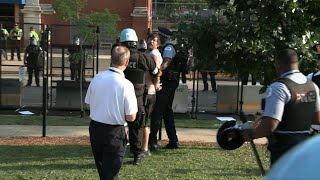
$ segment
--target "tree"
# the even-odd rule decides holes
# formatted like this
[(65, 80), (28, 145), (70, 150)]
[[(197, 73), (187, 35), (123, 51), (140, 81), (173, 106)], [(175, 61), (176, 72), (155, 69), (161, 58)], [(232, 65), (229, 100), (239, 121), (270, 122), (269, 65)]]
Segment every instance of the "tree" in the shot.
[[(78, 57), (80, 57), (80, 71), (82, 74), (84, 67), (84, 60), (86, 56), (83, 50), (83, 44), (90, 44), (94, 45), (94, 43), (97, 39), (96, 30), (95, 32), (96, 27), (100, 27), (102, 29), (110, 36), (115, 36), (116, 32), (117, 32), (116, 27), (118, 16), (114, 14), (110, 13), (108, 9), (100, 12), (86, 12), (84, 9), (87, 3), (87, 0), (55, 0), (53, 4), (54, 9), (60, 18), (61, 20), (69, 22), (76, 26), (75, 31), (75, 36), (80, 37), (80, 52)], [(80, 79), (80, 96), (81, 116), (84, 116), (84, 112), (83, 91), (82, 93), (83, 87), (83, 77), (81, 74)]]
[[(276, 77), (273, 69), (273, 61), (276, 51), (286, 47), (295, 48), (300, 56), (301, 71), (306, 73), (312, 71), (315, 67), (315, 54), (312, 46), (319, 40), (320, 14), (320, 3), (315, 0), (252, 0), (248, 1), (236, 0), (209, 0), (210, 7), (216, 11), (215, 16), (211, 17), (212, 30), (202, 33), (204, 28), (189, 29), (188, 38), (190, 44), (202, 43), (195, 41), (194, 36), (198, 39), (211, 39), (213, 36), (216, 41), (200, 48), (196, 54), (206, 54), (212, 52), (216, 52), (218, 56), (219, 66), (223, 71), (234, 75), (248, 72), (254, 74), (256, 79), (258, 79), (262, 84), (267, 85)], [(188, 26), (202, 26), (203, 21), (195, 21)], [(208, 20), (204, 22), (203, 27), (208, 27)], [(222, 20), (216, 14), (223, 14)], [(201, 60), (204, 61), (210, 60), (210, 58)]]

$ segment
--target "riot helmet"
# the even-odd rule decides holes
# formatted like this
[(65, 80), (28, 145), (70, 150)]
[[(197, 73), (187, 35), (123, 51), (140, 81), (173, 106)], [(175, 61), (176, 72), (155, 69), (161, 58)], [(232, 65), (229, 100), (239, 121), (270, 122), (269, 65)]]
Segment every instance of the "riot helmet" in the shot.
[(30, 40), (30, 45), (37, 45), (37, 42), (35, 38), (33, 37), (31, 37)]
[(138, 44), (138, 49), (141, 50), (147, 50), (147, 44), (145, 40), (143, 39), (141, 39)]
[(80, 38), (79, 37), (75, 37), (74, 40), (73, 44), (74, 42), (74, 45), (80, 45)]
[(138, 38), (135, 31), (134, 30), (130, 28), (125, 28), (127, 29), (122, 30), (120, 34), (120, 40), (121, 44), (123, 42), (137, 42), (138, 40)]

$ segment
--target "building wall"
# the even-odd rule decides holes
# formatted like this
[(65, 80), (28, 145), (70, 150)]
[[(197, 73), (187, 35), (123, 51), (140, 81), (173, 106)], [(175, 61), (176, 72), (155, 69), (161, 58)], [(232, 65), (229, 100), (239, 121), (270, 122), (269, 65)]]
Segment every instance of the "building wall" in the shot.
[[(148, 28), (151, 28), (151, 4), (152, 4), (151, 0), (107, 0), (103, 1), (99, 0), (88, 0), (87, 7), (86, 5), (85, 11), (101, 11), (107, 8), (111, 12), (119, 15), (119, 20), (117, 25), (117, 29), (120, 33), (120, 31), (125, 28), (131, 28), (135, 29), (139, 38), (146, 38), (147, 34)], [(56, 14), (52, 14), (50, 15), (46, 14), (42, 14), (41, 19), (43, 24), (69, 24), (59, 20)], [(55, 38), (57, 42), (65, 41), (66, 37), (65, 36), (70, 33), (70, 29), (69, 31), (65, 30), (62, 35), (58, 33), (59, 29), (58, 27), (52, 30), (52, 34)], [(131, 16), (135, 7), (146, 7), (148, 11), (147, 15), (144, 17)], [(39, 0), (39, 4), (52, 4), (55, 0)], [(60, 27), (60, 30), (65, 28)]]

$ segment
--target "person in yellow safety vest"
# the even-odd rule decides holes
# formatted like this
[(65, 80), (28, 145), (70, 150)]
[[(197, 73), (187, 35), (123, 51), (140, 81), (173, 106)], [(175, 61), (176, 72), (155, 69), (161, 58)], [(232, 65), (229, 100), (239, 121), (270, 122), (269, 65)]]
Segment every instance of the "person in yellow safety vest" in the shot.
[(36, 32), (34, 27), (32, 25), (30, 28), (30, 33), (29, 34), (30, 40), (33, 39), (35, 39), (38, 43), (39, 41), (40, 40), (38, 35), (37, 32)]
[(21, 61), (20, 51), (21, 41), (23, 34), (23, 30), (18, 27), (18, 24), (14, 24), (14, 28), (10, 31), (11, 45), (11, 60), (15, 59), (14, 58), (14, 51), (16, 50), (17, 52), (18, 60)]
[[(4, 56), (6, 59), (7, 61), (7, 55), (6, 50), (7, 52), (6, 48), (7, 50), (7, 39), (9, 35), (8, 31), (4, 28), (3, 29), (3, 24), (0, 24), (0, 49), (2, 50), (0, 56), (1, 59), (1, 55), (5, 55)], [(4, 54), (2, 54), (3, 52)]]

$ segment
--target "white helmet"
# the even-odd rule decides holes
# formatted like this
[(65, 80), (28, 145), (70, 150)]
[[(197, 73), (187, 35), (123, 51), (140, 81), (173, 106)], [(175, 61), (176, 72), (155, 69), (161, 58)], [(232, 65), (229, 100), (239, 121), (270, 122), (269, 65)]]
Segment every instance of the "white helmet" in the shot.
[(125, 41), (133, 42), (137, 42), (138, 40), (138, 38), (135, 31), (134, 30), (130, 28), (125, 28), (127, 29), (122, 30), (120, 34), (120, 42), (127, 42)]

